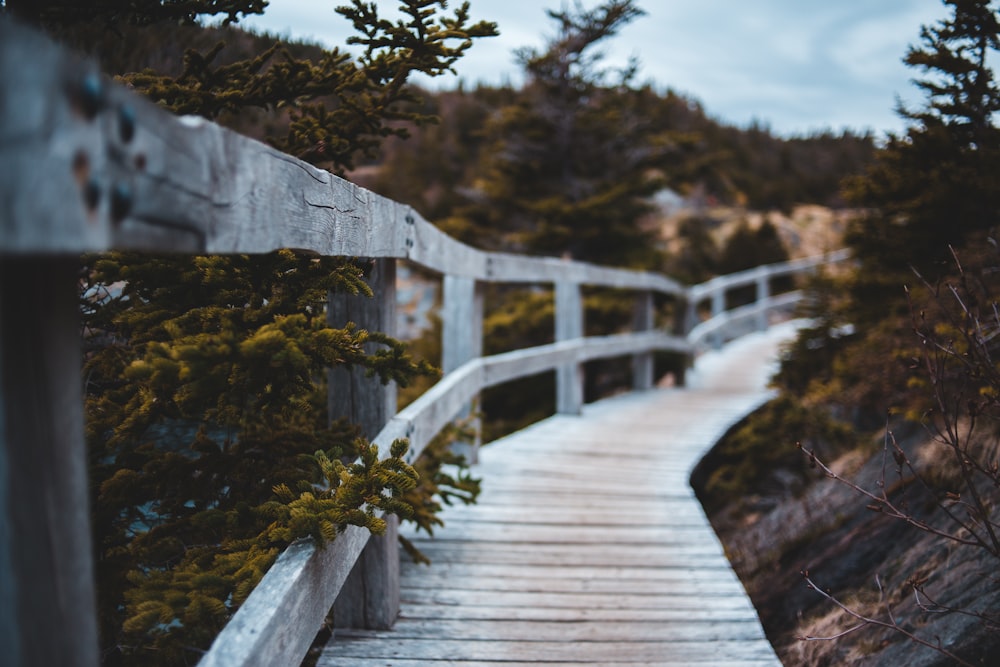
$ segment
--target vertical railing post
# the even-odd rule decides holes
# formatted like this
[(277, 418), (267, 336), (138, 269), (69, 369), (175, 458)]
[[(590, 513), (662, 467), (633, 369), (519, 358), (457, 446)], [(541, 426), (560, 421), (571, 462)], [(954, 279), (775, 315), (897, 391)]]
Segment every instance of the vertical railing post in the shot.
[[(756, 279), (756, 302), (761, 307), (770, 297), (770, 272), (767, 266), (762, 266), (758, 268)], [(761, 308), (757, 313), (757, 327), (758, 331), (766, 331), (769, 326), (769, 316), (767, 308)]]
[[(484, 300), (483, 285), (474, 279), (450, 275), (446, 275), (443, 280), (442, 337), (442, 369), (444, 373), (450, 372), (467, 362), (482, 356), (483, 348), (483, 330)], [(475, 435), (471, 443), (460, 443), (467, 451), (463, 452), (470, 463), (478, 463), (478, 449), (481, 443), (480, 425), (477, 419), (474, 425)], [(466, 406), (459, 415), (460, 420), (471, 416), (472, 404)]]
[[(567, 341), (582, 337), (584, 332), (584, 313), (580, 285), (572, 282), (560, 281), (555, 284), (555, 342)], [(581, 414), (584, 396), (584, 373), (582, 364), (574, 362), (557, 368), (557, 389), (556, 412), (563, 414)]]
[[(642, 391), (652, 389), (654, 382), (654, 355), (652, 351), (649, 351), (633, 355), (632, 362), (633, 390)], [(647, 290), (639, 293), (635, 302), (633, 317), (633, 330), (637, 332), (649, 331), (654, 328), (654, 302), (653, 293)]]
[[(399, 559), (396, 516), (387, 516), (389, 526), (384, 536), (372, 536), (334, 604), (334, 624), (338, 627), (386, 629), (391, 627), (399, 613)], [(367, 377), (363, 368), (334, 368), (329, 373), (328, 407), (331, 419), (343, 416), (360, 426), (364, 437), (372, 439), (396, 412), (396, 387), (394, 383), (383, 385), (377, 377)], [(394, 335), (396, 314), (396, 265), (393, 259), (374, 259), (368, 281), (376, 297), (335, 294), (331, 295), (326, 319), (331, 326), (341, 327), (351, 321), (360, 328)]]
[[(726, 308), (726, 291), (724, 287), (720, 286), (716, 286), (712, 293), (711, 304), (711, 316), (715, 317), (725, 312)], [(712, 347), (717, 350), (722, 347), (723, 342), (721, 330), (718, 330), (711, 334), (710, 338)]]
[(0, 258), (0, 636), (5, 666), (59, 665), (94, 667), (99, 664), (94, 573), (90, 527), (87, 463), (84, 435), (79, 307), (75, 287), (78, 277), (77, 259), (31, 257), (22, 259)]

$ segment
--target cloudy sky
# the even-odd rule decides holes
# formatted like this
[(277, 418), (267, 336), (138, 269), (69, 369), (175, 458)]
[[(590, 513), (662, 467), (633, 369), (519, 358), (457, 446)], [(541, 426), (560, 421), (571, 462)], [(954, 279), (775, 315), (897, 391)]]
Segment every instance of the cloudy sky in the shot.
[[(623, 63), (632, 55), (641, 63), (640, 79), (686, 94), (701, 102), (710, 116), (742, 126), (756, 120), (785, 136), (827, 129), (871, 130), (877, 133), (902, 130), (903, 123), (893, 111), (897, 95), (907, 101), (920, 99), (910, 80), (915, 74), (900, 62), (910, 44), (918, 43), (920, 26), (933, 23), (948, 15), (941, 0), (638, 0), (646, 15), (629, 25), (603, 47), (609, 64)], [(466, 84), (520, 82), (520, 75), (512, 52), (520, 46), (542, 46), (553, 25), (543, 10), (562, 6), (567, 0), (471, 0), (472, 18), (496, 21), (502, 36), (479, 41), (456, 67), (458, 75), (434, 79), (434, 87), (453, 88), (461, 77)], [(246, 20), (245, 24), (283, 35), (313, 38), (329, 46), (343, 46), (351, 28), (346, 20), (332, 10), (341, 0), (272, 0), (263, 17)], [(398, 0), (378, 0), (390, 16)], [(594, 7), (598, 0), (584, 0), (585, 7)]]

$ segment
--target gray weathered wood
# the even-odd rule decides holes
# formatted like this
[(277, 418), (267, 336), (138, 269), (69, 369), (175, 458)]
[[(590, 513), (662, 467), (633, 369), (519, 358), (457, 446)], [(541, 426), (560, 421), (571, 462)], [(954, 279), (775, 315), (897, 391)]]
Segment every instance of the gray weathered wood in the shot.
[(3, 640), (4, 664), (19, 667), (43, 665), (97, 666), (98, 658), (93, 562), (89, 528), (87, 468), (80, 379), (79, 307), (74, 287), (78, 268), (74, 259), (17, 259), (0, 256), (0, 636)]
[[(500, 664), (703, 664), (756, 667), (779, 664), (687, 481), (691, 467), (728, 427), (771, 395), (765, 388), (766, 371), (780, 342), (792, 329), (786, 328), (769, 337), (755, 336), (700, 358), (691, 375), (692, 389), (635, 393), (586, 406), (581, 417), (559, 415), (484, 447), (478, 473), (484, 477), (484, 490), (476, 506), (449, 509), (435, 539), (411, 535), (434, 563), (428, 567), (404, 563), (401, 621), (389, 632), (337, 632), (318, 661), (320, 665), (369, 665), (418, 661), (425, 667), (457, 663)], [(629, 513), (634, 511), (647, 513), (634, 523)]]
[[(367, 377), (366, 369), (339, 367), (329, 373), (328, 407), (330, 418), (346, 417), (350, 422), (359, 425), (365, 437), (371, 439), (385, 426), (396, 412), (396, 383), (383, 384), (378, 377)], [(395, 260), (390, 259), (370, 260), (368, 283), (375, 295), (373, 299), (363, 295), (331, 294), (328, 302), (327, 323), (334, 327), (343, 327), (350, 323), (369, 331), (381, 331), (393, 336), (395, 330), (396, 280)], [(367, 354), (377, 350), (377, 344), (369, 343), (364, 347)]]
[(442, 369), (445, 374), (454, 370), (463, 364), (482, 355), (483, 343), (483, 292), (481, 283), (472, 279), (446, 275), (443, 281), (443, 306), (441, 315), (443, 328), (442, 343)]
[[(770, 283), (770, 275), (765, 271), (759, 271), (756, 281), (756, 303), (767, 303), (771, 296)], [(759, 309), (757, 317), (757, 331), (764, 331), (769, 327), (768, 309)]]
[(351, 526), (332, 543), (324, 548), (318, 548), (310, 541), (299, 541), (285, 550), (219, 635), (200, 662), (198, 667), (271, 667), (275, 665), (297, 665), (301, 662), (327, 613), (368, 541), (369, 533), (366, 529)]
[[(654, 357), (651, 350), (632, 356), (632, 386), (634, 390), (643, 391), (650, 389), (654, 386)], [(632, 327), (633, 331), (644, 332), (654, 329), (655, 308), (653, 295), (652, 291), (643, 291), (637, 296), (634, 307)]]
[[(447, 374), (468, 362), (483, 355), (483, 332), (484, 298), (483, 283), (470, 278), (447, 275), (443, 278), (442, 333), (442, 371)], [(471, 426), (475, 433), (470, 442), (456, 443), (452, 446), (465, 456), (470, 463), (476, 463), (478, 456), (478, 449), (481, 443), (479, 418)], [(472, 415), (473, 401), (463, 407), (457, 417), (467, 421)]]
[[(555, 285), (555, 339), (557, 343), (569, 341), (582, 338), (584, 333), (584, 312), (580, 284), (561, 280)], [(580, 361), (561, 364), (557, 369), (557, 385), (556, 412), (563, 414), (579, 414), (584, 401), (584, 371)]]
[[(396, 519), (390, 518), (386, 536), (373, 536), (337, 598), (334, 610), (334, 622), (340, 627), (387, 628), (394, 622), (399, 609), (398, 564), (398, 544), (395, 531)], [(342, 416), (361, 427), (363, 435), (369, 439), (374, 439), (396, 413), (396, 383), (383, 384), (378, 377), (368, 377), (364, 369), (339, 367), (329, 373), (330, 418)], [(391, 336), (395, 333), (396, 273), (395, 259), (380, 258), (372, 261), (368, 277), (375, 298), (338, 294), (331, 295), (327, 319), (332, 326), (339, 327), (352, 323), (363, 329), (384, 332)], [(376, 344), (366, 344), (366, 352), (370, 354), (375, 351)]]
[[(753, 303), (729, 311), (725, 311), (716, 316), (698, 324), (688, 333), (687, 340), (697, 349), (702, 349), (704, 339), (715, 340), (730, 340), (755, 329), (761, 314), (773, 311), (788, 310), (802, 299), (802, 292), (796, 291), (773, 296), (762, 302)], [(710, 347), (715, 347), (714, 342), (710, 342)]]

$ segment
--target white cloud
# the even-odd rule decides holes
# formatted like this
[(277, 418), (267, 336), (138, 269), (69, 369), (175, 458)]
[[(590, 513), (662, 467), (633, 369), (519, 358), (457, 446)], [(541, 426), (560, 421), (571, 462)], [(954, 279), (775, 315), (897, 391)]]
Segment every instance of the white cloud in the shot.
[[(911, 73), (900, 62), (908, 44), (917, 42), (920, 24), (935, 21), (947, 14), (939, 0), (639, 0), (648, 15), (625, 27), (618, 37), (604, 45), (608, 64), (623, 64), (629, 56), (638, 56), (642, 65), (640, 77), (694, 96), (711, 115), (743, 125), (755, 119), (769, 123), (777, 132), (792, 133), (843, 127), (899, 130), (901, 121), (893, 114), (894, 95), (912, 96)], [(479, 41), (457, 66), (458, 76), (470, 84), (520, 82), (520, 74), (513, 57), (515, 47), (540, 45), (553, 30), (543, 8), (563, 6), (565, 0), (471, 0), (472, 18), (497, 21), (502, 36)], [(343, 45), (351, 30), (347, 21), (332, 11), (339, 1), (273, 0), (264, 17), (246, 23), (297, 36), (310, 36), (329, 46)], [(447, 88), (456, 84), (455, 77), (441, 77), (430, 84)], [(379, 0), (380, 9), (393, 10), (398, 0)], [(587, 7), (595, 7), (597, 0), (584, 0)]]

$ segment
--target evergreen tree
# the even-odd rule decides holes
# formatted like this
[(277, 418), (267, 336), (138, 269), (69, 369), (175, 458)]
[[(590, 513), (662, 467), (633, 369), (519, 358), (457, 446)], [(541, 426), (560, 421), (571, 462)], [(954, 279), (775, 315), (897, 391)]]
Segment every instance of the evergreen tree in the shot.
[[(299, 536), (331, 541), (348, 524), (384, 530), (376, 509), (408, 516), (418, 506), (418, 525), (433, 525), (434, 495), (468, 497), (466, 478), (451, 479), (437, 470), (443, 457), (419, 465), (427, 478), (418, 486), (417, 471), (403, 461), (406, 443), (396, 443), (385, 460), (348, 425), (326, 414), (326, 369), (338, 365), (358, 366), (400, 385), (431, 368), (413, 361), (400, 343), (376, 332), (327, 326), (324, 311), (328, 291), (370, 294), (361, 265), (330, 258), (316, 258), (285, 250), (265, 256), (187, 257), (119, 253), (85, 258), (80, 281), (84, 326), (88, 448), (91, 462), (100, 623), (105, 664), (190, 665), (252, 589), (283, 546)], [(290, 115), (287, 135), (269, 138), (275, 147), (339, 172), (373, 152), (386, 136), (404, 134), (392, 122), (428, 122), (406, 81), (413, 71), (434, 75), (445, 72), (470, 47), (473, 38), (496, 33), (492, 23), (470, 23), (467, 2), (447, 16), (443, 0), (403, 0), (404, 19), (394, 23), (380, 17), (375, 5), (356, 0), (337, 11), (353, 23), (364, 51), (356, 60), (335, 49), (313, 60), (299, 58), (277, 43), (247, 58), (223, 58), (224, 45), (186, 52), (180, 76), (152, 71), (112, 72), (169, 109), (235, 123), (249, 109)], [(262, 1), (92, 2), (7, 3), (4, 9), (43, 26), (71, 44), (86, 46), (96, 26), (128, 34), (177, 20), (195, 31), (198, 17), (224, 14), (228, 20), (264, 10)]]
[(655, 266), (657, 258), (650, 235), (638, 222), (650, 209), (646, 200), (662, 183), (651, 176), (665, 152), (664, 139), (653, 131), (650, 119), (639, 113), (644, 98), (631, 86), (636, 70), (635, 62), (621, 71), (601, 67), (598, 46), (643, 13), (632, 0), (610, 0), (589, 11), (580, 6), (547, 13), (556, 22), (557, 32), (543, 50), (521, 49), (517, 55), (528, 80), (517, 101), (501, 110), (486, 130), (489, 147), (475, 202), (467, 213), (486, 245), (616, 265)]
[[(769, 220), (765, 220), (758, 228), (752, 229), (746, 220), (742, 220), (728, 238), (721, 251), (717, 266), (720, 274), (726, 274), (750, 269), (759, 266), (787, 261), (789, 257), (775, 227)], [(749, 285), (730, 291), (727, 295), (727, 308), (733, 308), (755, 302), (756, 296), (756, 285)], [(787, 291), (790, 287), (788, 279), (778, 279), (770, 286), (773, 291)]]
[[(857, 262), (857, 270), (824, 285), (847, 298), (826, 299), (839, 310), (825, 319), (850, 327), (856, 333), (833, 340), (826, 334), (806, 333), (814, 343), (825, 340), (838, 350), (820, 355), (800, 345), (798, 354), (824, 360), (816, 368), (829, 381), (813, 384), (815, 398), (848, 408), (859, 423), (875, 426), (883, 422), (886, 409), (911, 403), (913, 393), (908, 384), (913, 349), (912, 320), (906, 287), (925, 279), (932, 283), (946, 276), (954, 265), (952, 250), (980, 238), (996, 225), (1000, 204), (1000, 134), (994, 118), (1000, 107), (1000, 93), (990, 66), (1000, 46), (1000, 20), (993, 0), (943, 0), (950, 14), (937, 24), (922, 29), (920, 44), (909, 49), (904, 62), (923, 73), (916, 85), (926, 94), (922, 107), (898, 110), (910, 124), (904, 136), (891, 136), (867, 172), (846, 182), (846, 196), (865, 212), (848, 229), (847, 240)], [(799, 387), (810, 366), (809, 357), (791, 358)]]
[[(903, 303), (902, 285), (912, 281), (911, 266), (931, 277), (951, 261), (949, 246), (959, 246), (971, 232), (987, 230), (995, 225), (1000, 204), (1000, 133), (993, 118), (1000, 107), (1000, 94), (990, 66), (1000, 45), (1000, 22), (992, 0), (944, 0), (952, 15), (937, 25), (923, 28), (920, 46), (910, 48), (904, 62), (925, 74), (916, 84), (926, 94), (925, 106), (916, 110), (899, 107), (901, 115), (912, 123), (903, 137), (891, 137), (873, 166), (863, 175), (849, 182), (848, 195), (852, 203), (870, 211), (849, 230), (848, 241), (861, 265), (856, 301)], [(881, 305), (874, 313), (860, 307), (857, 314), (868, 322), (881, 318)]]

